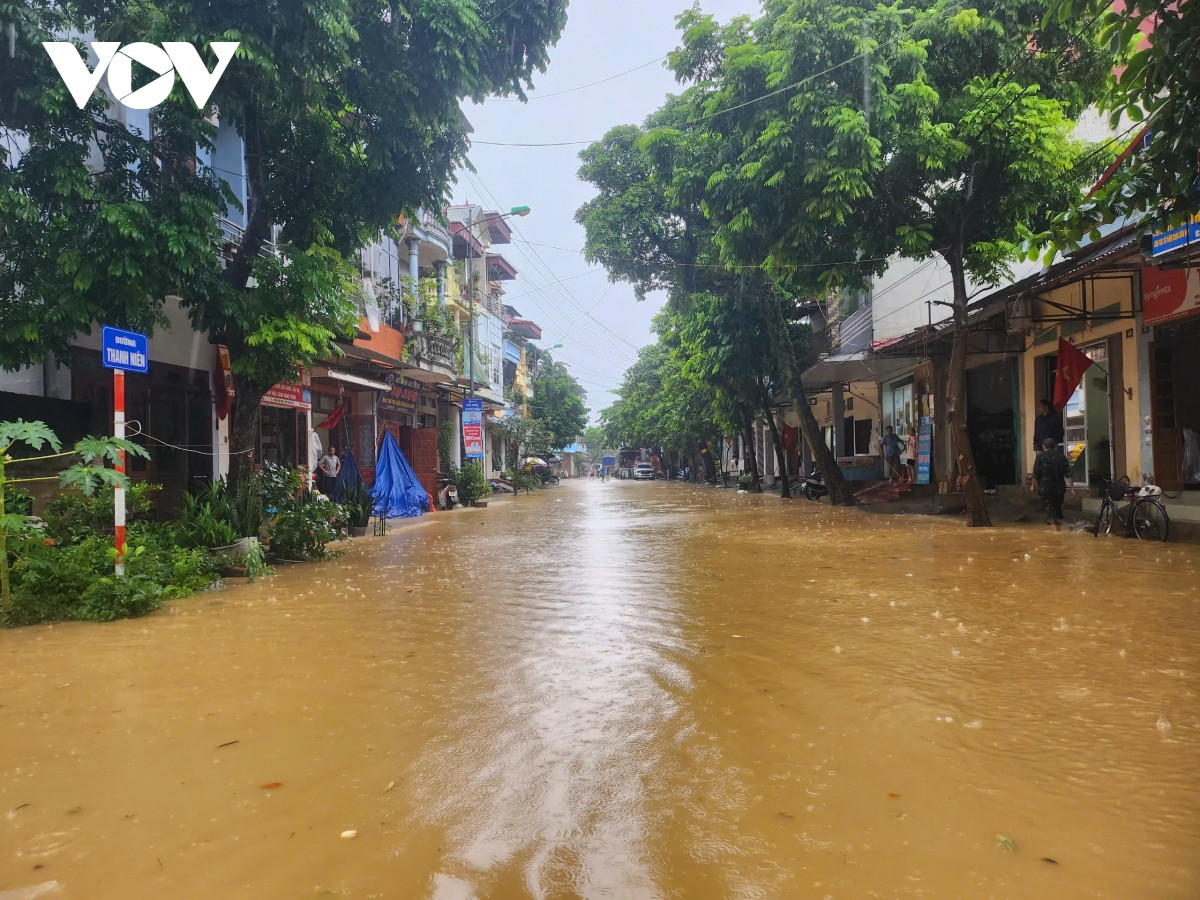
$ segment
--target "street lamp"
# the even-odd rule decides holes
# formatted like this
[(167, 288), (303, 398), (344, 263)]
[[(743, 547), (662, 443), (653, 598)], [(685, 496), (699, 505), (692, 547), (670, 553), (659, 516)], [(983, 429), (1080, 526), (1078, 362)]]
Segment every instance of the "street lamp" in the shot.
[[(468, 345), (468, 361), (469, 395), (472, 399), (475, 395), (474, 368), (475, 318), (475, 289), (471, 266), (472, 248), (468, 241), (467, 249), (466, 272), (469, 294)], [(532, 211), (529, 206), (514, 206), (509, 213), (498, 215), (501, 220), (513, 217), (527, 217)], [(469, 228), (468, 232), (473, 237), (473, 233)]]

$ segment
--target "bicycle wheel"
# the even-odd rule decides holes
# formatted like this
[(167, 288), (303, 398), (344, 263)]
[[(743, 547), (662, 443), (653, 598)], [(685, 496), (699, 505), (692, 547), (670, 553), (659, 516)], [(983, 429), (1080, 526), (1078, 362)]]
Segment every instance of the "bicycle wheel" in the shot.
[(1104, 498), (1097, 516), (1096, 525), (1095, 536), (1106, 535), (1111, 534), (1112, 526), (1115, 512), (1115, 508), (1111, 502)]
[(1165, 542), (1168, 536), (1169, 526), (1169, 520), (1166, 510), (1156, 499), (1145, 498), (1136, 502), (1131, 512), (1131, 518), (1134, 532), (1139, 539), (1144, 540)]

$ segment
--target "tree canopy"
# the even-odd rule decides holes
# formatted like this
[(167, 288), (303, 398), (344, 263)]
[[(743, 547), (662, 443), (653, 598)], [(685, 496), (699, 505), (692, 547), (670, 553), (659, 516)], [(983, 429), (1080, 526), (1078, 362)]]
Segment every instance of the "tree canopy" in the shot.
[(561, 450), (578, 439), (583, 433), (587, 425), (588, 411), (584, 401), (584, 391), (565, 364), (555, 360), (547, 353), (543, 352), (538, 362), (537, 372), (532, 382), (533, 396), (529, 401), (530, 416), (539, 424), (546, 439), (550, 441), (550, 449)]
[(1121, 5), (1091, 0), (1066, 0), (1058, 9), (1063, 21), (1100, 16), (1116, 64), (1100, 97), (1102, 107), (1109, 112), (1114, 129), (1127, 119), (1136, 124), (1145, 122), (1147, 142), (1107, 186), (1097, 193), (1084, 211), (1083, 224), (1149, 211), (1160, 225), (1176, 224), (1197, 210), (1200, 187), (1200, 69), (1194, 62), (1200, 58), (1200, 5), (1193, 2), (1170, 3), (1159, 0), (1129, 0)]

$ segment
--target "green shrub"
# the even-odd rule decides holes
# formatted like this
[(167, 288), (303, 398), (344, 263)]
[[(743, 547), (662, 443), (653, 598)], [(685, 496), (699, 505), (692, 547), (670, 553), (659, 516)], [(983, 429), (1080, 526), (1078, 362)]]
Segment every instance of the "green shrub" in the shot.
[(300, 500), (289, 500), (282, 508), (278, 509), (270, 525), (271, 543), (272, 552), (278, 557), (289, 560), (319, 560), (329, 558), (330, 554), (325, 547), (340, 537), (334, 522), (345, 522), (346, 514), (342, 507), (311, 493)]
[(33, 515), (33, 496), (27, 492), (10, 484), (5, 486), (4, 510), (7, 515), (28, 516)]
[(110, 621), (119, 618), (144, 615), (160, 607), (164, 600), (182, 597), (208, 588), (217, 580), (215, 562), (206, 550), (177, 547), (174, 529), (164, 525), (138, 523), (130, 526), (127, 536), (126, 576), (118, 579), (113, 573), (115, 550), (110, 536), (92, 534), (76, 544), (56, 545), (43, 539), (29, 539), (13, 568), (13, 604), (5, 625), (21, 625), (68, 620)]
[(257, 474), (241, 481), (233, 491), (226, 489), (228, 513), (228, 519), (238, 537), (260, 537), (267, 516), (263, 500), (263, 489), (261, 476)]
[(738, 476), (737, 482), (740, 489), (749, 491), (752, 490), (755, 484), (755, 479), (753, 473), (744, 473)]
[(343, 491), (342, 502), (349, 525), (353, 527), (365, 527), (369, 525), (374, 506), (374, 502), (365, 484), (360, 481)]
[(451, 455), (456, 429), (452, 421), (443, 421), (438, 429), (437, 447), (438, 449), (439, 471), (444, 473), (450, 471), (452, 466)]
[(275, 568), (267, 564), (264, 550), (261, 544), (255, 540), (250, 546), (246, 553), (236, 559), (236, 563), (243, 567), (245, 575), (251, 583), (259, 576), (272, 574)]
[(460, 468), (452, 466), (450, 477), (455, 486), (459, 501), (464, 505), (469, 505), (478, 499), (490, 494), (490, 486), (479, 463), (471, 461)]
[(231, 545), (238, 535), (229, 520), (229, 510), (223, 482), (215, 482), (210, 489), (199, 495), (184, 495), (178, 528), (179, 542), (187, 547), (206, 548)]
[(112, 570), (112, 561), (107, 552), (112, 545), (111, 538), (93, 535), (74, 545), (48, 546), (36, 541), (27, 541), (27, 549), (12, 568), (13, 583), (12, 602), (7, 625), (23, 625), (80, 618), (78, 612), (84, 595), (96, 580)]
[[(112, 535), (114, 531), (114, 516), (115, 510), (114, 489), (108, 485), (90, 497), (76, 491), (63, 492), (48, 506), (46, 517), (46, 534), (60, 544), (76, 544), (94, 535)], [(127, 524), (147, 520), (153, 516), (154, 495), (162, 489), (161, 485), (144, 482), (130, 484), (125, 492)]]
[(305, 474), (301, 470), (286, 466), (264, 462), (259, 477), (262, 501), (268, 515), (274, 514), (292, 504), (300, 502), (307, 491)]
[(524, 490), (529, 493), (536, 488), (541, 487), (541, 479), (531, 472), (520, 469), (509, 470), (509, 479), (514, 485), (517, 490)]

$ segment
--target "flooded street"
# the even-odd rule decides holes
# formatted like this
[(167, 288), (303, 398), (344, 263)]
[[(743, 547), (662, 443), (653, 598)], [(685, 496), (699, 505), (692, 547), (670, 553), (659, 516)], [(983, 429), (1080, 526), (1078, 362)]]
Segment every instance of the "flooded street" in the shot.
[(336, 562), (281, 568), (273, 578), (178, 602), (150, 619), (0, 632), (0, 897), (401, 897), (464, 898), (849, 897), (1200, 897), (1200, 549), (1016, 527), (967, 532), (955, 521), (883, 516), (664, 483), (575, 483), (483, 509), (437, 515), (355, 543)]

